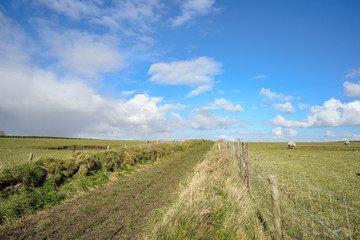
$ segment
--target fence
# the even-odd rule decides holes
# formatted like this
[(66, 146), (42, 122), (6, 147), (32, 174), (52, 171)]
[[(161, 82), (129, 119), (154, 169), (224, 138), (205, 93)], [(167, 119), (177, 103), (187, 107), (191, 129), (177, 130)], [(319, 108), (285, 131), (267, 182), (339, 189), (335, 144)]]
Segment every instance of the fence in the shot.
[[(239, 161), (241, 175), (251, 194), (258, 207), (258, 216), (264, 225), (264, 227), (270, 231), (275, 239), (360, 239), (360, 207), (353, 204), (295, 173), (287, 169), (252, 152), (247, 152), (247, 143), (243, 143), (241, 148), (239, 139), (237, 144), (233, 143), (229, 145), (233, 158)], [(274, 214), (274, 202), (272, 202), (271, 186), (276, 187), (280, 194), (280, 198), (279, 202), (281, 211), (280, 223), (276, 225), (276, 217)], [(278, 184), (270, 184), (272, 176), (277, 180)], [(280, 228), (281, 233), (276, 233)]]

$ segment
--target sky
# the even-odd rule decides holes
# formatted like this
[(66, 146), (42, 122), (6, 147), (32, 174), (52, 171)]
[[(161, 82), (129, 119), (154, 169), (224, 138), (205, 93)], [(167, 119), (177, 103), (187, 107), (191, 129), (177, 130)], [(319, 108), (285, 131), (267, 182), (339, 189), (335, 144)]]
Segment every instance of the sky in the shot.
[(286, 0), (281, 1), (257, 0), (86, 0), (15, 0), (0, 2), (0, 128), (8, 135), (78, 137), (88, 138), (142, 140), (152, 139), (169, 140), (173, 139), (180, 140), (195, 138), (253, 141), (319, 141), (360, 140), (360, 2), (356, 0)]

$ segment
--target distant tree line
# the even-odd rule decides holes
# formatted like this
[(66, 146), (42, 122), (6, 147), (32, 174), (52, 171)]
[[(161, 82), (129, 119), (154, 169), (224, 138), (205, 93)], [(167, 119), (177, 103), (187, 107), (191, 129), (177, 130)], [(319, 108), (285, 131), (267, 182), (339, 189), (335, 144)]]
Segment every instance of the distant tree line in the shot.
[(5, 136), (6, 135), (5, 131), (1, 130), (0, 131), (0, 136)]

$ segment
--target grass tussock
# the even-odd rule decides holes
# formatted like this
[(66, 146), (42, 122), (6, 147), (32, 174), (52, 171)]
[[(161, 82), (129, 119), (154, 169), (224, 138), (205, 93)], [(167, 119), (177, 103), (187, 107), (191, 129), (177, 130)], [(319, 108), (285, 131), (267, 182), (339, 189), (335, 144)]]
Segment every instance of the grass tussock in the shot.
[(221, 151), (218, 150), (218, 144), (214, 144), (212, 150), (208, 153), (203, 161), (196, 166), (194, 174), (188, 182), (181, 187), (179, 198), (174, 204), (163, 212), (159, 209), (155, 215), (155, 224), (153, 230), (147, 239), (271, 239), (265, 232), (261, 223), (257, 217), (257, 213), (252, 201), (246, 189), (239, 176), (239, 168), (235, 159), (232, 159), (225, 143), (221, 142)]

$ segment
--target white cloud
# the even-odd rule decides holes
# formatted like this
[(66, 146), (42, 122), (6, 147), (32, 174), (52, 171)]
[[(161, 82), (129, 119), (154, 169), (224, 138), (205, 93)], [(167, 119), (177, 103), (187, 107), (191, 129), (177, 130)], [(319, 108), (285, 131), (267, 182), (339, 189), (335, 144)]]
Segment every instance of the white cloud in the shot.
[(0, 24), (1, 28), (0, 33), (0, 57), (4, 58), (7, 61), (28, 61), (29, 57), (27, 54), (28, 51), (31, 50), (31, 44), (25, 34), (23, 30), (17, 23), (10, 19), (4, 16), (0, 10)]
[(73, 136), (84, 133), (94, 133), (111, 136), (119, 136), (151, 134), (157, 134), (161, 132), (171, 131), (171, 125), (166, 116), (167, 109), (176, 109), (180, 107), (168, 105), (159, 105), (162, 98), (152, 98), (143, 94), (136, 95), (128, 101), (117, 101), (104, 98), (78, 79), (60, 79), (50, 72), (39, 69), (30, 68), (24, 65), (0, 61), (0, 107), (0, 125), (9, 133), (16, 134), (35, 135)]
[(68, 16), (72, 18), (77, 19), (81, 17), (96, 15), (98, 15), (101, 13), (101, 9), (99, 8), (103, 3), (102, 1), (96, 0), (88, 0), (84, 1), (78, 0), (38, 0), (38, 3), (44, 4), (45, 5), (49, 8), (55, 11)]
[(90, 23), (105, 26), (115, 31), (123, 30), (125, 32), (131, 31), (140, 32), (149, 31), (151, 23), (157, 22), (162, 16), (158, 12), (165, 6), (158, 0), (128, 0), (114, 1), (110, 4), (104, 4), (104, 1), (100, 0), (38, 0), (38, 3), (43, 4), (54, 11), (76, 20), (86, 19), (87, 23)]
[(186, 61), (175, 61), (168, 63), (163, 62), (152, 64), (149, 69), (148, 74), (152, 75), (150, 81), (162, 84), (169, 85), (187, 85), (191, 86), (202, 85), (207, 85), (212, 83), (215, 76), (221, 74), (221, 64), (213, 59), (204, 56), (192, 60)]
[[(39, 48), (32, 48), (26, 35), (17, 24), (4, 16), (0, 13), (0, 22), (2, 29), (0, 36), (0, 127), (9, 134), (29, 135), (76, 136), (90, 136), (134, 138), (171, 132), (174, 126), (172, 121), (167, 116), (168, 110), (177, 110), (185, 107), (178, 104), (161, 104), (162, 97), (151, 97), (145, 94), (139, 94), (127, 101), (108, 99), (102, 96), (94, 89), (87, 85), (83, 79), (69, 74), (59, 77), (57, 68), (49, 62), (49, 67), (45, 69), (36, 65), (37, 61), (32, 61), (32, 56), (38, 52)], [(83, 59), (90, 67), (96, 68), (94, 72), (84, 72), (85, 75), (94, 75), (98, 72), (109, 71), (103, 64), (107, 63), (111, 65), (111, 58), (106, 57), (110, 52), (110, 48), (112, 41), (102, 37), (95, 36), (74, 31), (65, 33), (63, 38), (60, 34), (49, 31), (45, 33), (49, 33), (59, 45), (54, 44), (52, 50), (61, 56), (61, 50), (59, 46), (65, 46), (62, 50), (66, 52), (70, 49), (76, 51), (72, 44), (77, 45), (79, 41), (88, 47), (88, 51), (94, 51), (96, 55), (87, 55), (87, 57), (101, 58), (100, 69)], [(106, 52), (104, 57), (103, 53), (97, 52), (96, 48)], [(81, 72), (82, 68), (77, 66), (75, 69)], [(58, 42), (66, 39), (65, 43)], [(59, 60), (67, 59), (64, 57)]]
[(348, 70), (349, 72), (346, 76), (346, 78), (356, 78), (360, 77), (360, 68), (356, 69), (352, 69)]
[(260, 79), (264, 79), (268, 77), (268, 75), (262, 74), (260, 75), (258, 75), (251, 78), (251, 79), (256, 80)]
[(189, 126), (189, 123), (183, 118), (182, 118), (180, 114), (172, 112), (171, 114), (172, 118), (171, 120), (172, 124), (171, 125), (178, 129), (182, 130), (186, 130)]
[(185, 98), (189, 98), (200, 94), (204, 92), (212, 90), (213, 86), (211, 85), (203, 85), (201, 86), (200, 86), (188, 93), (185, 97)]
[(41, 31), (44, 40), (50, 48), (50, 56), (55, 57), (58, 61), (58, 65), (66, 69), (68, 69), (76, 73), (87, 77), (94, 78), (98, 77), (102, 73), (113, 72), (124, 68), (126, 65), (124, 56), (118, 50), (116, 46), (116, 40), (110, 36), (101, 36), (90, 34), (86, 32), (72, 31), (67, 31), (61, 33), (46, 29)]
[(298, 105), (299, 109), (304, 110), (309, 108), (310, 106), (307, 104), (299, 103)]
[(332, 131), (328, 130), (326, 130), (325, 135), (325, 136), (329, 138), (333, 138), (336, 137), (336, 133), (335, 135)]
[(129, 96), (135, 93), (136, 91), (137, 90), (133, 90), (127, 91), (123, 90), (122, 92), (121, 90), (121, 95), (125, 97)]
[(151, 28), (151, 24), (156, 23), (161, 17), (160, 13), (164, 6), (159, 0), (124, 0), (120, 1), (114, 1), (114, 6), (108, 8), (106, 12), (100, 16), (95, 17), (90, 21), (93, 23), (106, 26), (115, 31), (120, 31), (118, 30), (123, 29), (125, 24), (131, 31), (138, 32), (148, 32)]
[(174, 19), (173, 19), (172, 23), (173, 27), (176, 27), (184, 24), (197, 16), (202, 15), (206, 15), (210, 13), (214, 10), (213, 7), (215, 0), (186, 0), (182, 6), (182, 15), (179, 16)]
[(278, 127), (272, 130), (272, 134), (276, 137), (279, 137), (283, 135), (282, 128), (280, 127)]
[(210, 130), (224, 128), (228, 127), (232, 124), (238, 121), (239, 120), (222, 117), (221, 117), (214, 114), (209, 110), (205, 108), (200, 108), (193, 111), (197, 114), (191, 116), (190, 120), (190, 124), (193, 129), (200, 130)]
[(259, 93), (260, 95), (264, 95), (266, 97), (270, 100), (279, 100), (287, 102), (293, 99), (293, 97), (291, 96), (285, 96), (281, 93), (271, 92), (270, 89), (262, 88), (261, 87), (261, 91)]
[(227, 112), (239, 112), (245, 110), (238, 104), (235, 105), (233, 104), (227, 100), (223, 98), (215, 98), (215, 99), (214, 103), (211, 103), (209, 108), (213, 109), (217, 109), (222, 108)]
[(295, 109), (290, 102), (287, 102), (283, 104), (275, 104), (273, 105), (275, 109), (281, 111), (285, 113), (291, 113), (295, 112)]
[(334, 99), (331, 99), (325, 102), (324, 102), (323, 106), (315, 106), (311, 107), (310, 113), (307, 119), (303, 120), (287, 120), (280, 115), (269, 121), (274, 125), (290, 128), (291, 127), (311, 128), (312, 127), (324, 127), (347, 126), (360, 126), (360, 101), (355, 101), (347, 103), (342, 103), (338, 100)]
[(332, 131), (328, 130), (326, 130), (325, 133), (325, 137), (327, 141), (335, 141), (358, 140), (360, 139), (360, 134), (356, 134), (351, 132), (345, 131), (341, 133), (333, 133)]
[(344, 88), (347, 96), (352, 97), (360, 97), (360, 81), (356, 82), (358, 83), (353, 83), (346, 81), (343, 85)]
[(286, 138), (288, 137), (293, 138), (297, 136), (298, 134), (299, 133), (295, 130), (290, 128), (284, 128), (278, 127), (272, 130), (272, 135), (276, 138)]

